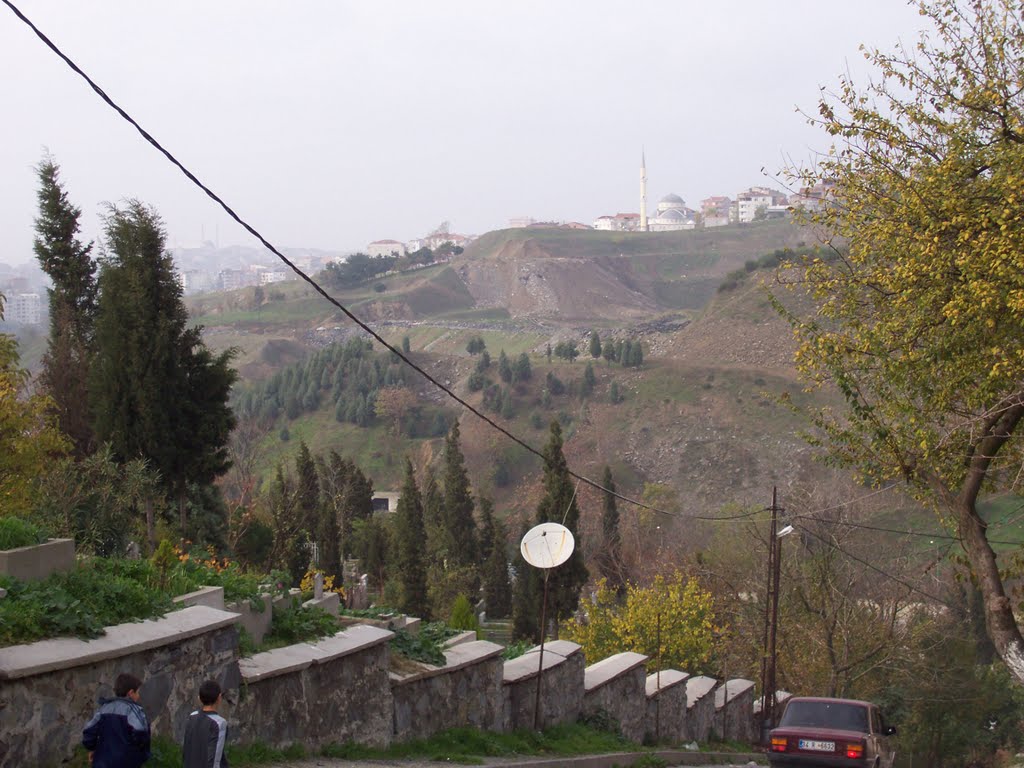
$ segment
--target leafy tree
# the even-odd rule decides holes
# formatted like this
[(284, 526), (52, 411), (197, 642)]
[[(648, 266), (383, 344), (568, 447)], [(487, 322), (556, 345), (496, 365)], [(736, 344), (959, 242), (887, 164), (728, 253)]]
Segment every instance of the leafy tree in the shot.
[(474, 336), (469, 339), (466, 346), (466, 350), (471, 356), (482, 352), (486, 349), (486, 344), (484, 340), (481, 336)]
[(447, 554), (448, 560), (453, 564), (475, 568), (478, 563), (478, 546), (476, 526), (474, 515), (475, 504), (471, 493), (469, 480), (461, 447), (459, 426), (457, 421), (446, 436), (444, 459), (443, 494), (444, 504), (443, 511), (447, 540), (454, 546)]
[(164, 250), (165, 234), (161, 220), (153, 210), (136, 201), (129, 201), (122, 210), (112, 206), (104, 224), (108, 253), (101, 264), (94, 361), (90, 368), (89, 392), (97, 440), (109, 442), (117, 461), (146, 460), (160, 475), (168, 494), (178, 499), (180, 534), (187, 536), (187, 496), (189, 483), (208, 484), (228, 469), (227, 440), (236, 421), (227, 401), (237, 373), (230, 367), (233, 349), (214, 356), (202, 341), (200, 328), (187, 326), (188, 318), (170, 254)]
[(598, 359), (602, 353), (602, 349), (600, 337), (596, 330), (592, 330), (590, 334), (589, 343), (589, 352), (592, 358)]
[(578, 357), (579, 353), (576, 342), (574, 341), (565, 341), (556, 343), (554, 351), (555, 356), (572, 362)]
[(616, 488), (611, 469), (606, 464), (602, 480), (602, 486), (608, 490), (602, 493), (603, 499), (601, 525), (601, 545), (596, 558), (598, 569), (601, 575), (612, 590), (620, 591), (624, 585), (621, 556), (621, 542), (619, 528), (619, 516), (615, 494)]
[(586, 601), (586, 619), (570, 619), (565, 626), (567, 638), (582, 645), (586, 659), (596, 661), (625, 649), (649, 656), (651, 667), (685, 669), (694, 673), (707, 671), (714, 645), (715, 625), (714, 603), (711, 593), (702, 588), (698, 582), (678, 571), (668, 579), (659, 575), (649, 587), (628, 585), (624, 604), (617, 603), (615, 590), (602, 580), (594, 597)]
[(368, 577), (369, 586), (380, 595), (384, 589), (387, 571), (392, 554), (392, 540), (386, 523), (377, 514), (367, 518), (356, 520), (353, 526), (353, 552), (358, 557)]
[(295, 484), (279, 464), (267, 500), (273, 531), (272, 561), (281, 566), (288, 572), (292, 585), (297, 585), (308, 568), (310, 563), (308, 540), (302, 524)]
[(608, 364), (617, 360), (616, 351), (616, 342), (612, 339), (606, 339), (602, 349), (602, 355)]
[(402, 587), (402, 601), (400, 607), (404, 613), (430, 619), (430, 606), (428, 596), (424, 546), (426, 537), (423, 506), (411, 463), (407, 457), (405, 476), (396, 512), (395, 525), (395, 570)]
[[(8, 335), (0, 333), (0, 496), (3, 500), (3, 511), (13, 514), (26, 513), (32, 508), (36, 487), (35, 480), (45, 473), (52, 460), (60, 456), (71, 447), (67, 439), (59, 430), (52, 412), (52, 401), (44, 395), (25, 396), (29, 380), (28, 372), (20, 368), (16, 340)], [(0, 320), (3, 315), (0, 301)]]
[(817, 442), (836, 463), (856, 468), (867, 481), (878, 484), (897, 478), (907, 481), (916, 496), (954, 523), (984, 598), (989, 635), (1016, 680), (1024, 682), (1024, 642), (978, 507), (979, 495), (1011, 483), (1024, 455), (1018, 429), (1024, 414), (1024, 233), (1018, 208), (1024, 189), (1024, 105), (1019, 88), (1024, 76), (1024, 18), (1016, 0), (929, 0), (920, 6), (932, 29), (913, 47), (866, 54), (878, 74), (865, 85), (843, 77), (837, 95), (825, 91), (814, 121), (839, 143), (817, 166), (798, 173), (800, 184), (825, 191), (818, 206), (805, 206), (799, 214), (829, 235), (836, 257), (807, 259), (797, 281), (817, 302), (815, 316), (788, 315), (798, 336), (797, 367), (812, 383), (834, 385), (845, 399), (845, 409), (816, 412)]
[(417, 407), (417, 399), (415, 393), (405, 387), (384, 387), (378, 391), (374, 406), (376, 415), (383, 420), (391, 423), (396, 436), (400, 436), (403, 432), (403, 425), (407, 426), (411, 412)]
[(96, 265), (91, 256), (92, 244), (83, 245), (78, 237), (81, 210), (70, 202), (60, 180), (59, 169), (51, 157), (45, 157), (36, 168), (39, 181), (38, 199), (39, 213), (35, 221), (34, 251), (42, 269), (51, 279), (53, 287), (48, 289), (50, 322), (50, 330), (47, 349), (43, 357), (40, 382), (53, 401), (61, 430), (72, 440), (77, 456), (83, 456), (93, 449), (94, 438), (88, 410), (82, 405), (87, 402), (88, 380), (97, 303)]

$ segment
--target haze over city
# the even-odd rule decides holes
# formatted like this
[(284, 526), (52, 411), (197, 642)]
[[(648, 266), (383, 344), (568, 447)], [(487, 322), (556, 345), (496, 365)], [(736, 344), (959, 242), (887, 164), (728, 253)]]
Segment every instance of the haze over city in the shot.
[[(504, 226), (515, 216), (590, 222), (599, 215), (636, 210), (640, 151), (645, 151), (652, 200), (673, 191), (692, 205), (704, 197), (770, 182), (788, 154), (799, 163), (824, 146), (822, 133), (808, 127), (795, 108), (813, 112), (819, 86), (834, 84), (840, 71), (866, 72), (858, 44), (890, 48), (897, 40), (912, 41), (921, 22), (914, 8), (891, 0), (730, 4), (653, 3), (638, 12), (612, 2), (480, 4), (466, 2), (306, 3), (286, 7), (264, 2), (143, 4), (127, 2), (91, 4), (25, 0), (19, 6), (108, 92), (240, 212), (280, 245), (355, 251), (376, 238), (409, 239), (449, 219), (454, 231), (477, 234)], [(156, 207), (166, 222), (171, 246), (254, 243), (90, 91), (6, 9), (0, 15), (0, 96), (6, 112), (0, 127), (0, 263), (30, 261), (36, 184), (33, 168), (47, 147), (61, 166), (70, 197), (82, 207), (85, 235), (97, 237), (104, 202), (136, 197)]]

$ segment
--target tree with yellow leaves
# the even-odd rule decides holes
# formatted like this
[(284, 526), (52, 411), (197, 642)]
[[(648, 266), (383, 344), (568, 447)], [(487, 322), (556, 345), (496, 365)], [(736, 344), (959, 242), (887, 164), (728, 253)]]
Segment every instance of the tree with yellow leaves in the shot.
[(1019, 429), (1024, 413), (1024, 9), (1021, 0), (927, 0), (919, 10), (931, 27), (916, 46), (864, 53), (878, 75), (865, 85), (844, 77), (836, 94), (826, 92), (812, 121), (833, 137), (833, 147), (813, 167), (793, 172), (808, 194), (797, 215), (826, 234), (832, 257), (811, 259), (785, 273), (817, 300), (813, 315), (789, 314), (798, 341), (797, 366), (814, 385), (834, 385), (845, 399), (845, 407), (815, 412), (816, 441), (835, 463), (856, 468), (865, 480), (878, 484), (901, 478), (959, 534), (984, 598), (988, 633), (1013, 675), (1024, 683), (1024, 643), (977, 505), (982, 493), (1017, 485), (1024, 453)]
[(602, 579), (592, 597), (582, 602), (584, 617), (570, 619), (565, 626), (565, 637), (582, 645), (588, 664), (619, 652), (630, 651), (648, 655), (650, 668), (674, 668), (694, 673), (705, 671), (711, 656), (716, 631), (713, 598), (697, 581), (677, 571), (669, 579), (659, 575), (648, 588), (632, 584), (627, 586), (625, 599), (620, 603), (615, 590)]
[[(65, 453), (71, 445), (57, 427), (52, 412), (50, 399), (41, 395), (28, 395), (26, 390), (29, 382), (28, 372), (20, 368), (16, 340), (8, 335), (0, 334), (0, 514), (27, 514), (32, 511), (34, 495), (41, 477), (53, 458)], [(2, 319), (3, 298), (0, 294), (0, 319)]]

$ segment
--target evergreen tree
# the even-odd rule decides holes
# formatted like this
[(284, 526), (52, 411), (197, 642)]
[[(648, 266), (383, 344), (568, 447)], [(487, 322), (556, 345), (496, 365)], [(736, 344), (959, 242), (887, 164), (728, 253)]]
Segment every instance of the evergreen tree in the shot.
[(410, 461), (406, 458), (406, 470), (395, 519), (395, 569), (402, 586), (402, 602), (399, 607), (404, 613), (430, 619), (430, 610), (427, 588), (427, 578), (424, 554), (425, 531), (423, 505)]
[(546, 350), (545, 355), (546, 353), (547, 362), (550, 366), (552, 358), (552, 347), (549, 341), (546, 346)]
[(307, 540), (302, 530), (295, 487), (290, 477), (285, 475), (283, 468), (279, 465), (269, 493), (269, 508), (272, 520), (273, 538), (272, 561), (283, 566), (289, 575), (290, 582), (289, 586), (297, 585), (308, 568), (310, 559)]
[(503, 522), (492, 517), (491, 538), (485, 561), (483, 577), (484, 596), (487, 614), (492, 618), (506, 618), (510, 615), (512, 594), (509, 577), (505, 529)]
[(458, 421), (452, 427), (446, 439), (444, 461), (445, 465), (444, 478), (444, 523), (448, 539), (455, 546), (447, 553), (452, 564), (478, 567), (478, 550), (476, 524), (474, 517), (474, 504), (460, 443), (460, 434)]
[(589, 344), (589, 351), (592, 358), (600, 358), (602, 351), (601, 341), (598, 333), (596, 330), (592, 330), (590, 335)]
[(609, 393), (609, 401), (613, 404), (618, 404), (621, 400), (621, 395), (619, 387), (617, 382), (613, 381), (610, 386)]
[(236, 419), (227, 401), (237, 374), (230, 366), (233, 349), (215, 356), (203, 344), (200, 327), (187, 327), (188, 318), (170, 253), (164, 250), (165, 238), (162, 222), (153, 210), (136, 201), (129, 201), (123, 210), (112, 206), (104, 224), (108, 255), (101, 263), (94, 357), (89, 376), (89, 400), (93, 410), (96, 439), (110, 443), (117, 460), (124, 462), (143, 457), (159, 472), (168, 494), (178, 499), (180, 534), (187, 537), (187, 491), (189, 483), (207, 485), (228, 468), (227, 441)]
[(35, 223), (34, 251), (42, 269), (51, 279), (53, 287), (48, 289), (50, 324), (48, 344), (42, 360), (41, 384), (52, 399), (60, 428), (73, 442), (76, 454), (81, 458), (94, 448), (94, 437), (87, 406), (89, 369), (97, 303), (96, 265), (91, 256), (92, 244), (83, 245), (78, 238), (81, 210), (70, 202), (59, 178), (59, 167), (47, 156), (36, 168), (40, 186), (37, 194), (39, 210)]
[(502, 349), (499, 355), (498, 369), (501, 380), (507, 384), (512, 382), (513, 374), (509, 360), (504, 350)]
[(341, 467), (341, 457), (333, 450), (326, 459), (318, 457), (316, 465), (319, 495), (319, 502), (317, 510), (317, 540), (319, 548), (319, 567), (327, 574), (339, 577), (343, 575), (341, 556), (341, 503), (340, 485), (334, 473), (334, 467)]
[(633, 343), (629, 364), (633, 367), (638, 368), (642, 366), (643, 362), (643, 351), (642, 344), (639, 340)]
[(618, 355), (618, 362), (624, 367), (629, 367), (632, 363), (632, 358), (633, 354), (632, 350), (633, 344), (632, 340), (626, 338), (621, 351)]
[(308, 447), (303, 440), (300, 445), (295, 462), (297, 485), (297, 496), (298, 508), (303, 527), (307, 531), (313, 529), (317, 516), (320, 498), (319, 485), (315, 463)]
[(515, 382), (524, 382), (532, 379), (532, 371), (528, 355), (524, 352), (517, 357), (516, 361), (513, 365), (513, 378)]
[(493, 508), (493, 503), (491, 499), (487, 497), (480, 497), (480, 524), (479, 529), (480, 551), (480, 562), (486, 562), (490, 555), (493, 543), (495, 522)]
[(605, 466), (602, 482), (603, 487), (607, 489), (603, 494), (602, 523), (602, 541), (597, 560), (599, 572), (613, 590), (619, 591), (625, 586), (621, 566), (621, 545), (619, 529), (619, 516), (615, 494), (616, 488), (610, 466)]
[(552, 420), (550, 427), (550, 439), (544, 450), (545, 463), (544, 472), (544, 495), (538, 504), (536, 518), (537, 524), (550, 521), (562, 524), (572, 532), (576, 542), (575, 548), (569, 559), (561, 565), (550, 570), (548, 614), (556, 623), (569, 618), (578, 606), (580, 592), (588, 577), (587, 569), (584, 563), (582, 540), (579, 534), (579, 511), (576, 501), (574, 485), (562, 450), (563, 444), (561, 428), (557, 420)]
[(603, 345), (602, 354), (603, 357), (609, 365), (615, 360), (616, 354), (616, 342), (612, 339), (607, 339)]
[(596, 383), (596, 378), (591, 361), (587, 362), (584, 372), (581, 390), (581, 396), (586, 397), (591, 394)]
[[(512, 633), (515, 639), (539, 642), (540, 602), (542, 595), (540, 588), (542, 577), (540, 570), (528, 564), (517, 547), (514, 557), (515, 579), (513, 590), (512, 616), (513, 620)], [(520, 541), (530, 528), (524, 519), (520, 528)]]

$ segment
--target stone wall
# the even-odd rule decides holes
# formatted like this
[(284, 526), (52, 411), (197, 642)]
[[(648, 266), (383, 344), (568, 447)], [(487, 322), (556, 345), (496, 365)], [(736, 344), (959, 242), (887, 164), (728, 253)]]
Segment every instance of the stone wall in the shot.
[(743, 679), (730, 679), (715, 691), (715, 710), (713, 732), (721, 738), (749, 743), (755, 743), (757, 736), (753, 713), (753, 702), (754, 682)]
[(585, 693), (583, 705), (583, 714), (592, 716), (606, 713), (618, 723), (620, 733), (626, 739), (639, 743), (643, 741), (646, 729), (646, 676), (644, 667), (648, 657), (634, 652), (623, 652), (609, 657), (585, 668)]
[(713, 693), (718, 684), (713, 678), (702, 676), (690, 678), (687, 682), (687, 730), (688, 738), (702, 743), (707, 741), (712, 730), (714, 722), (715, 706), (715, 698)]
[(312, 751), (329, 743), (353, 742), (382, 748), (391, 743), (393, 708), (389, 676), (389, 631), (369, 626), (353, 626), (332, 637), (310, 644), (302, 643), (258, 654), (238, 662), (243, 685), (237, 706), (229, 717), (235, 740), (244, 743), (258, 741), (277, 748), (300, 742)]
[(103, 637), (87, 641), (67, 637), (0, 649), (0, 766), (55, 766), (70, 757), (81, 738), (81, 729), (94, 713), (99, 697), (111, 697), (114, 680), (123, 671), (142, 678), (141, 703), (149, 716), (154, 733), (180, 740), (188, 714), (195, 708), (198, 686), (205, 679), (217, 679), (228, 691), (238, 687), (236, 615), (200, 605), (179, 610), (163, 618), (109, 627)]
[(577, 722), (584, 696), (584, 658), (580, 646), (569, 641), (559, 640), (544, 644), (543, 661), (537, 646), (525, 654), (504, 664), (503, 671), (504, 709), (503, 730), (535, 729), (535, 708), (538, 678), (541, 662), (543, 667), (540, 683), (540, 712), (536, 724), (542, 729), (556, 724)]
[(457, 727), (472, 727), (487, 730), (500, 730), (503, 725), (502, 687), (503, 675), (502, 646), (486, 641), (473, 641), (458, 644), (444, 651), (447, 664), (443, 667), (425, 666), (424, 670), (406, 675), (391, 673), (391, 684), (394, 707), (394, 738), (399, 741), (422, 739), (444, 730)]
[(645, 738), (657, 743), (678, 744), (687, 741), (687, 715), (686, 682), (689, 677), (688, 673), (670, 669), (649, 675), (646, 680), (646, 729)]

